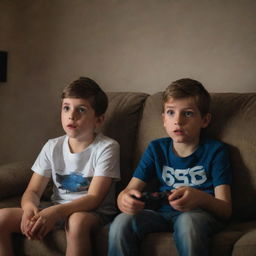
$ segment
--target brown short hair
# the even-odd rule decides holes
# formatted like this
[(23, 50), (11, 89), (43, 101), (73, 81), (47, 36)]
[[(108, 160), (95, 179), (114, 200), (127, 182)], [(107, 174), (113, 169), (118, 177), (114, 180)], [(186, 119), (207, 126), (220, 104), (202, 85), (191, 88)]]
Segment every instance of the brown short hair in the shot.
[(108, 99), (106, 94), (95, 81), (87, 77), (81, 77), (77, 80), (76, 80), (69, 85), (65, 87), (62, 93), (61, 97), (62, 99), (67, 98), (80, 98), (87, 99), (90, 103), (92, 107), (95, 111), (96, 116), (99, 116), (105, 113), (107, 109), (108, 105)]
[(195, 99), (195, 102), (201, 114), (201, 116), (205, 116), (210, 110), (210, 104), (211, 98), (209, 93), (200, 82), (197, 81), (189, 78), (185, 78), (174, 81), (170, 84), (166, 89), (163, 94), (162, 103), (163, 103), (163, 107), (164, 109), (164, 104), (171, 98), (177, 99), (191, 97)]

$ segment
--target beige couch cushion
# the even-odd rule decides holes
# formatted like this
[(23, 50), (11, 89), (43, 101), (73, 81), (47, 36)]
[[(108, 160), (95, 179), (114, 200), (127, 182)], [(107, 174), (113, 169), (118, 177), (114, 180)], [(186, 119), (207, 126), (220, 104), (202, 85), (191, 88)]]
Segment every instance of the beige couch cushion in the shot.
[(145, 150), (148, 144), (151, 140), (156, 139), (162, 137), (166, 137), (167, 135), (163, 126), (162, 115), (161, 116), (162, 111), (162, 107), (161, 103), (162, 99), (162, 94), (163, 93), (159, 92), (148, 97), (145, 103), (144, 109), (138, 132), (138, 140), (136, 145), (136, 149), (135, 162), (137, 164), (141, 156)]
[(232, 256), (249, 256), (256, 255), (256, 245), (255, 241), (256, 235), (256, 230), (254, 226), (254, 230), (249, 231), (243, 234), (240, 238), (236, 243), (233, 249), (233, 251)]
[(207, 132), (209, 135), (225, 142), (230, 146), (230, 153), (233, 175), (232, 190), (234, 217), (238, 218), (247, 219), (255, 218), (256, 214), (256, 156), (255, 158), (256, 140), (255, 132), (256, 126), (256, 94), (254, 93), (243, 94), (235, 93), (217, 93), (212, 95), (212, 106), (213, 120)]
[(131, 177), (132, 165), (133, 154), (135, 146), (135, 141), (137, 137), (137, 131), (143, 107), (144, 102), (148, 96), (147, 94), (143, 93), (134, 93), (130, 92), (124, 93), (125, 92), (116, 93), (118, 92), (107, 93), (109, 100), (109, 106), (106, 115), (106, 120), (102, 130), (104, 134), (113, 138), (118, 141), (120, 145), (121, 181), (118, 187), (118, 191), (126, 186)]
[(32, 173), (30, 168), (31, 164), (32, 163), (26, 162), (15, 162), (13, 163), (6, 164), (4, 165), (0, 165), (0, 189), (1, 187), (0, 199), (4, 199), (4, 198), (22, 194), (25, 190), (30, 178)]

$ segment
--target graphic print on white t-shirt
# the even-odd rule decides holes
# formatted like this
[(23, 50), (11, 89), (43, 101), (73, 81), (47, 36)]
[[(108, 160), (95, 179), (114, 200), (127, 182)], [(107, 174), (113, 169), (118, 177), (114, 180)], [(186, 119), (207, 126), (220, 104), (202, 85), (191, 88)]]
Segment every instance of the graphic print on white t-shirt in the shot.
[(66, 190), (66, 192), (76, 192), (87, 191), (89, 187), (90, 181), (89, 182), (88, 178), (84, 177), (80, 174), (76, 172), (72, 172), (71, 174), (65, 175), (61, 175), (57, 173), (56, 174), (56, 178), (57, 182), (61, 185), (57, 188), (59, 189)]
[(181, 186), (191, 186), (200, 185), (204, 183), (207, 179), (206, 173), (204, 167), (202, 166), (196, 166), (191, 168), (181, 169), (175, 169), (171, 167), (165, 166), (163, 166), (162, 177), (166, 184), (175, 188), (177, 188)]

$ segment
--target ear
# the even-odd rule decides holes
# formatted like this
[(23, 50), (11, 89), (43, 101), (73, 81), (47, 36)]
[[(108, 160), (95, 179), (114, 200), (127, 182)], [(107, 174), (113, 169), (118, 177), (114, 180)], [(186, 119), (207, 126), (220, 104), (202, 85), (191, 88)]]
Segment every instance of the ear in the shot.
[(99, 115), (101, 116), (97, 116), (95, 122), (95, 132), (98, 133), (101, 131), (101, 127), (105, 119), (105, 116), (103, 115)]
[(202, 128), (206, 128), (209, 124), (211, 120), (212, 116), (211, 113), (207, 113), (202, 119)]
[(103, 124), (103, 123), (105, 119), (105, 118), (104, 114), (101, 115), (96, 117), (96, 123), (97, 127), (98, 127)]

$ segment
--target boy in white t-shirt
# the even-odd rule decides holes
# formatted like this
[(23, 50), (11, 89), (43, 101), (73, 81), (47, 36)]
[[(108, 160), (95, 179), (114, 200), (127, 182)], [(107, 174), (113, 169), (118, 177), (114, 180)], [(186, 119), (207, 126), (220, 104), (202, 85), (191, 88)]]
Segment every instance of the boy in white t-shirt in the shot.
[[(11, 233), (22, 233), (29, 239), (42, 239), (54, 228), (61, 223), (65, 223), (67, 246), (66, 255), (92, 255), (90, 236), (93, 231), (101, 225), (110, 221), (116, 212), (114, 191), (115, 181), (120, 178), (119, 161), (119, 145), (116, 141), (94, 131), (104, 122), (104, 114), (108, 105), (108, 98), (97, 83), (89, 78), (81, 78), (65, 88), (62, 94), (61, 122), (66, 135), (50, 140), (46, 143), (32, 167), (34, 172), (21, 201), (21, 208), (6, 208), (0, 210), (0, 256), (13, 255)], [(41, 197), (51, 177), (53, 181), (52, 205), (42, 210), (39, 206)]]

